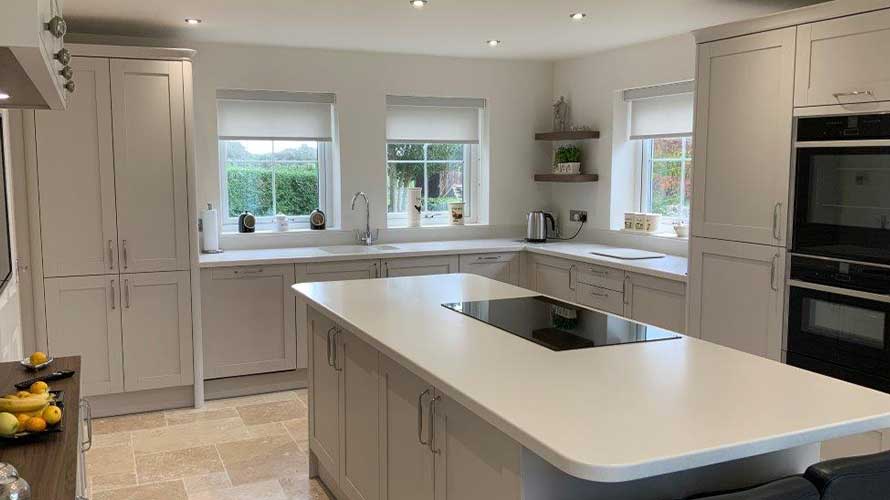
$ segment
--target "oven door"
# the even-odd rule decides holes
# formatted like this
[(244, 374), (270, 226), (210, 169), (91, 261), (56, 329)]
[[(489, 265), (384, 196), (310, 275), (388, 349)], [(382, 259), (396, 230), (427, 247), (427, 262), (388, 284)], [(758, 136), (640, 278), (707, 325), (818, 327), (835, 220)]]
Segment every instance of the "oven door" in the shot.
[[(890, 296), (887, 302), (877, 301), (846, 293), (841, 289), (816, 285), (817, 289), (791, 285), (790, 289), (787, 363), (863, 385), (890, 392)], [(840, 293), (825, 290), (832, 289)]]
[(890, 141), (850, 141), (845, 143), (833, 142), (831, 147), (811, 147), (805, 143), (798, 143), (795, 180), (793, 235), (792, 243), (793, 253), (822, 256), (885, 264), (890, 264), (890, 175)]

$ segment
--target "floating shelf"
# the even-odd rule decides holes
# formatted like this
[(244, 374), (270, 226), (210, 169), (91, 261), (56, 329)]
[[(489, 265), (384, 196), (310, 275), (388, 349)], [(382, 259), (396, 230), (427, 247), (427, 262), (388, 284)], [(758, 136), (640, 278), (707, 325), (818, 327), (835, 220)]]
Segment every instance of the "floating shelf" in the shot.
[(534, 180), (540, 182), (559, 182), (568, 183), (591, 182), (597, 182), (599, 178), (598, 174), (535, 174)]
[(535, 140), (544, 141), (567, 141), (591, 139), (597, 139), (601, 136), (599, 131), (585, 130), (579, 131), (559, 131), (536, 133), (535, 136)]

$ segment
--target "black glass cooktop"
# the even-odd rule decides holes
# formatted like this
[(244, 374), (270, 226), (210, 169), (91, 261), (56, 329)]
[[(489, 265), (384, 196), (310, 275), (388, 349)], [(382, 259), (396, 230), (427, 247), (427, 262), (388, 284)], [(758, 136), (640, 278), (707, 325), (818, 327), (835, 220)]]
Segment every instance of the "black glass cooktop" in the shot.
[(443, 306), (555, 351), (561, 351), (622, 344), (676, 339), (680, 337), (669, 331), (635, 322), (611, 315), (542, 296), (441, 304)]

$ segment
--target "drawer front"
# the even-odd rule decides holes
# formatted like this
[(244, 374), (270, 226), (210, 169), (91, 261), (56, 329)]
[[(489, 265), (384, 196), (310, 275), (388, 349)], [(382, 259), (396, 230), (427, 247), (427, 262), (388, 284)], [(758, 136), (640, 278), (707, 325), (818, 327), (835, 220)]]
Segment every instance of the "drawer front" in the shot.
[(615, 314), (624, 315), (624, 293), (578, 282), (577, 286), (576, 299), (578, 303), (597, 309)]
[(306, 267), (306, 271), (308, 275), (317, 274), (352, 272), (358, 272), (367, 271), (372, 268), (372, 265), (377, 262), (377, 259), (368, 259), (366, 260), (344, 261), (323, 262), (309, 263)]
[(482, 254), (460, 255), (460, 265), (466, 265), (488, 264), (497, 263), (507, 263), (518, 257), (518, 253), (493, 253), (489, 254)]
[(582, 284), (605, 288), (620, 292), (624, 291), (625, 271), (602, 266), (579, 263), (577, 266), (577, 281)]
[(222, 268), (213, 268), (211, 272), (211, 278), (214, 280), (237, 279), (244, 279), (253, 277), (272, 276), (283, 275), (282, 267), (286, 268), (290, 266), (246, 266), (244, 267)]

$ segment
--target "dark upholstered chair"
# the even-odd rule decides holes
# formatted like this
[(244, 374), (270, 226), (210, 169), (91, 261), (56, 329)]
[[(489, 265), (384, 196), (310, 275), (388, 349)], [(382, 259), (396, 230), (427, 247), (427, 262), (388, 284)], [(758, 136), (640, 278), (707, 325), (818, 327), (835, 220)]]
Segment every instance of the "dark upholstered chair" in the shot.
[(877, 454), (829, 460), (810, 466), (802, 476), (795, 476), (778, 480), (754, 488), (716, 494), (692, 497), (686, 500), (890, 500), (890, 451)]

